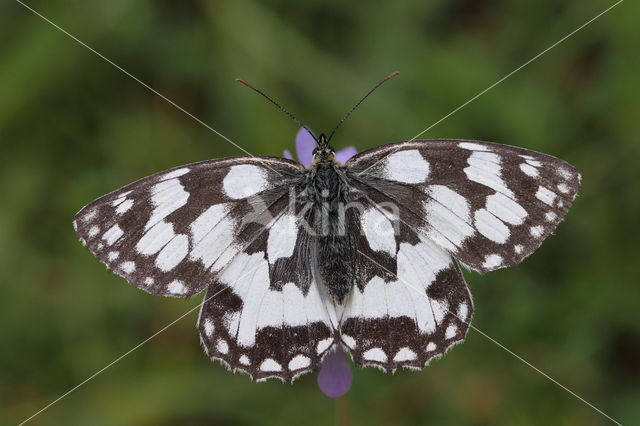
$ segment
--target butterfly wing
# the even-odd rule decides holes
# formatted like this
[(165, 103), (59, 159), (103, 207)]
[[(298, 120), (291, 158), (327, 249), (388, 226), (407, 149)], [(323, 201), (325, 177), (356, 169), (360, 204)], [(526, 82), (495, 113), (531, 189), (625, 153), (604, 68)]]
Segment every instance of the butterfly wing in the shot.
[(288, 191), (288, 182), (295, 182), (301, 175), (301, 166), (289, 160), (263, 157), (238, 157), (200, 162), (158, 173), (135, 182), (100, 198), (80, 210), (73, 223), (78, 238), (111, 271), (123, 277), (131, 284), (152, 294), (167, 296), (187, 297), (202, 291), (229, 262), (255, 235), (242, 231), (248, 226), (246, 218), (251, 217), (253, 224), (261, 221), (266, 224), (274, 211), (282, 207), (282, 198)]
[(340, 339), (358, 366), (371, 365), (392, 373), (398, 366), (413, 368), (423, 368), (430, 360), (443, 354), (453, 345), (463, 340), (468, 329), (473, 309), (471, 297), (460, 271), (452, 256), (434, 242), (401, 221), (397, 212), (393, 212), (392, 206), (374, 202), (367, 193), (361, 193), (357, 209), (350, 209), (348, 215), (352, 238), (352, 258), (355, 263), (356, 283), (340, 315)]
[[(210, 358), (222, 360), (232, 370), (247, 373), (255, 380), (275, 378), (288, 382), (307, 372), (317, 369), (323, 358), (337, 341), (337, 322), (335, 308), (328, 298), (323, 287), (316, 282), (312, 269), (315, 246), (314, 238), (299, 222), (310, 219), (303, 209), (309, 205), (303, 202), (290, 204), (294, 210), (281, 211), (266, 227), (266, 231), (235, 258), (217, 278), (208, 291), (200, 313), (199, 326), (202, 343)], [(224, 287), (234, 287), (230, 290), (215, 296)], [(302, 194), (296, 194), (296, 198), (300, 201)]]
[(134, 286), (157, 295), (188, 297), (208, 287), (198, 321), (202, 344), (210, 357), (221, 361), (234, 370), (246, 372), (257, 381), (273, 377), (290, 382), (296, 377), (319, 366), (321, 360), (335, 342), (337, 321), (332, 307), (313, 278), (310, 264), (313, 242), (310, 233), (299, 232), (298, 221), (308, 215), (304, 201), (304, 169), (295, 162), (276, 158), (256, 157), (239, 157), (192, 164), (155, 174), (98, 199), (81, 210), (73, 221), (78, 237), (108, 269), (122, 276)]
[(534, 251), (565, 216), (580, 187), (580, 175), (573, 166), (554, 157), (523, 149), (487, 142), (452, 140), (424, 140), (387, 145), (358, 154), (347, 162), (349, 175), (354, 185), (378, 203), (387, 202), (397, 205), (402, 213), (401, 219), (446, 250), (467, 267), (480, 272), (484, 272), (517, 264)]

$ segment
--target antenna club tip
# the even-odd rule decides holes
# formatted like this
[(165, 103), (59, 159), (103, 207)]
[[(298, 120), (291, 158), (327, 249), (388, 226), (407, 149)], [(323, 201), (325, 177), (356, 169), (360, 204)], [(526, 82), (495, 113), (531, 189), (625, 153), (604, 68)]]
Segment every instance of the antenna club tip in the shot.
[(256, 90), (252, 85), (245, 80), (241, 78), (236, 78), (235, 81), (241, 83), (250, 88)]

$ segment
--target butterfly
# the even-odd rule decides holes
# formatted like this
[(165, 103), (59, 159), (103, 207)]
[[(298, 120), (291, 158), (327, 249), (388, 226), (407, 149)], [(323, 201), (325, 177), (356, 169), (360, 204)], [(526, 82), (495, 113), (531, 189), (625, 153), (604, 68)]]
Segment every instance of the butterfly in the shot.
[[(286, 158), (251, 156), (215, 159), (178, 167), (146, 177), (99, 198), (80, 210), (73, 222), (77, 237), (108, 269), (149, 294), (187, 298), (207, 290), (197, 322), (201, 341), (208, 356), (259, 381), (274, 377), (288, 382), (319, 367), (324, 357), (339, 345), (349, 352), (356, 366), (374, 366), (391, 373), (399, 367), (421, 369), (466, 337), (474, 306), (459, 266), (482, 273), (517, 264), (533, 252), (563, 219), (580, 189), (580, 175), (572, 165), (549, 155), (495, 143), (456, 139), (414, 140), (384, 145), (357, 154), (342, 165), (336, 160), (330, 141), (340, 123), (328, 138), (321, 133), (309, 168)], [(393, 73), (373, 88), (357, 105)]]

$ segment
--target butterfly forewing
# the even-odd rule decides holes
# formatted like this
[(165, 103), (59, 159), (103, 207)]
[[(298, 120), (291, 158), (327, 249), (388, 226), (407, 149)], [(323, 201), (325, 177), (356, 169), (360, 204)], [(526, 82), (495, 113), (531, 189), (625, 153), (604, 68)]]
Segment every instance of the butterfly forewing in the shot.
[(534, 251), (565, 216), (576, 195), (580, 185), (580, 175), (573, 166), (554, 157), (519, 148), (485, 142), (452, 140), (430, 140), (391, 144), (358, 154), (347, 163), (355, 186), (378, 202), (386, 201), (398, 205), (403, 219), (420, 233), (434, 241), (469, 268), (482, 272), (517, 264)]
[[(235, 254), (241, 251), (245, 242), (237, 237), (245, 226), (242, 220), (249, 215), (256, 217), (267, 215), (270, 204), (287, 190), (283, 183), (299, 176), (301, 168), (296, 163), (282, 159), (242, 157), (201, 162), (173, 169), (144, 178), (121, 189), (102, 197), (83, 208), (76, 216), (74, 223), (77, 236), (108, 269), (122, 276), (135, 286), (154, 294), (185, 297), (198, 293), (206, 287)], [(263, 194), (261, 203), (250, 203), (255, 194)], [(282, 194), (278, 194), (278, 188), (282, 188)]]

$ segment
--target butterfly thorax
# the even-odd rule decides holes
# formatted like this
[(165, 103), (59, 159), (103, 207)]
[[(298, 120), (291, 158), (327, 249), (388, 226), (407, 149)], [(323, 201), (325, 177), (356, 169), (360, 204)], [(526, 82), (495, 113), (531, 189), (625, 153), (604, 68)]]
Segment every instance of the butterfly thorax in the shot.
[(353, 273), (352, 250), (348, 232), (346, 232), (345, 206), (349, 203), (349, 189), (346, 176), (340, 166), (332, 155), (325, 157), (316, 156), (316, 160), (309, 170), (308, 179), (308, 192), (313, 204), (313, 224), (312, 228), (315, 234), (315, 248), (314, 271), (319, 282), (323, 283), (328, 293), (335, 302), (342, 305), (353, 286)]

